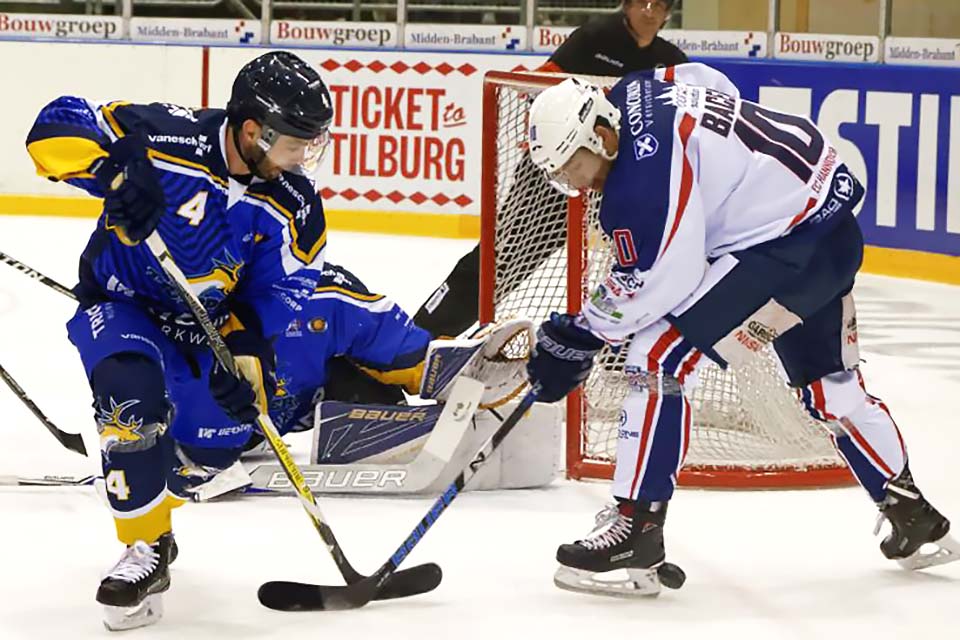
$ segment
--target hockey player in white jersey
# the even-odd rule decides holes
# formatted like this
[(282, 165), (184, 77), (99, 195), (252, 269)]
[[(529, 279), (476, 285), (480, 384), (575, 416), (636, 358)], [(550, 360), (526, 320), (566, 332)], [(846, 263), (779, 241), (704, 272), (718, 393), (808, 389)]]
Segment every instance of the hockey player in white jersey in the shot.
[[(700, 367), (708, 360), (735, 367), (772, 343), (788, 378), (810, 413), (828, 428), (839, 452), (892, 527), (879, 546), (885, 556), (913, 569), (960, 559), (960, 545), (948, 535), (949, 523), (920, 493), (913, 481), (903, 440), (884, 403), (866, 392), (858, 367), (857, 327), (851, 290), (863, 256), (863, 240), (853, 212), (865, 190), (842, 161), (835, 146), (806, 118), (771, 110), (741, 99), (728, 78), (703, 65), (694, 64), (625, 76), (606, 96), (599, 88), (572, 78), (543, 91), (532, 104), (529, 122), (530, 157), (561, 190), (570, 193), (589, 188), (603, 192), (599, 223), (615, 247), (616, 263), (579, 315), (554, 313), (539, 329), (537, 348), (527, 367), (532, 381), (541, 384), (541, 401), (558, 401), (584, 380), (603, 344), (619, 345), (631, 338), (624, 369), (630, 385), (621, 416), (613, 490), (617, 502), (588, 538), (558, 548), (556, 584), (567, 589), (623, 595), (652, 594), (660, 591), (655, 569), (665, 560), (662, 527), (689, 441), (692, 410), (689, 400)], [(595, 575), (623, 568), (630, 574), (626, 581), (601, 580)], [(926, 543), (935, 543), (933, 553), (920, 552)]]

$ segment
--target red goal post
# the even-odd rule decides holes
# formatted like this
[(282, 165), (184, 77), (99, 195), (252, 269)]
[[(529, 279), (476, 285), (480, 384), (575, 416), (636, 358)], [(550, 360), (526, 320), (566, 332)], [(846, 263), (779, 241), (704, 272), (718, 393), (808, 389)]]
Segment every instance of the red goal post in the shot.
[[(488, 322), (501, 317), (526, 317), (540, 322), (552, 309), (578, 313), (585, 297), (609, 267), (611, 251), (597, 224), (599, 194), (567, 198), (552, 189), (526, 155), (526, 114), (534, 94), (565, 79), (563, 75), (519, 72), (487, 72), (483, 88), (480, 277), (480, 322)], [(690, 449), (678, 483), (686, 486), (728, 488), (790, 488), (850, 485), (854, 479), (832, 446), (828, 432), (804, 412), (795, 394), (781, 380), (773, 353), (758, 358), (758, 363), (735, 373), (710, 365), (701, 377), (701, 384), (691, 399), (695, 409)], [(566, 399), (566, 471), (569, 478), (612, 478), (620, 405), (628, 390), (620, 369), (624, 357), (605, 349), (586, 383)], [(590, 78), (608, 88), (617, 78)]]

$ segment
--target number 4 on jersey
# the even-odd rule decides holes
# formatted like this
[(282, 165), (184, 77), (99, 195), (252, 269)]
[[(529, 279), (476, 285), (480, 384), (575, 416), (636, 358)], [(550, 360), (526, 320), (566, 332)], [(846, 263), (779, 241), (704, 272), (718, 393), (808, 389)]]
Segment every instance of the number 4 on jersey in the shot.
[(200, 191), (177, 210), (177, 215), (188, 219), (191, 226), (199, 226), (204, 217), (207, 195), (207, 191)]
[(105, 487), (107, 492), (114, 495), (118, 501), (126, 501), (130, 495), (130, 489), (125, 477), (125, 472), (122, 470), (111, 470), (105, 478)]

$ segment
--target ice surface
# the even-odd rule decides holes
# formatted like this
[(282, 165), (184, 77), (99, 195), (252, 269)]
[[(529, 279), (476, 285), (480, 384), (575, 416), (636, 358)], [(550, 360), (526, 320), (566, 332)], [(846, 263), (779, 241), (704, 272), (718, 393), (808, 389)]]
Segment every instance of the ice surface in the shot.
[[(624, 601), (562, 592), (552, 585), (555, 546), (586, 534), (607, 497), (606, 484), (559, 482), (545, 490), (463, 494), (416, 549), (409, 562), (438, 561), (446, 572), (442, 586), (429, 595), (338, 613), (285, 614), (265, 610), (255, 600), (258, 584), (275, 578), (337, 583), (337, 571), (295, 499), (247, 498), (219, 504), (188, 505), (174, 515), (180, 550), (163, 620), (157, 626), (124, 633), (124, 637), (185, 639), (306, 638), (330, 639), (395, 638), (690, 639), (911, 638), (954, 637), (957, 626), (951, 609), (960, 601), (960, 564), (911, 575), (882, 558), (871, 535), (876, 509), (861, 490), (746, 492), (680, 491), (671, 504), (667, 530), (668, 555), (689, 574), (685, 588), (649, 601)], [(960, 424), (955, 413), (960, 390), (960, 290), (948, 286), (864, 275), (856, 288), (868, 391), (884, 399), (905, 434), (915, 478), (928, 497), (949, 516), (960, 517)], [(101, 574), (120, 556), (110, 517), (91, 488), (0, 488), (0, 639), (107, 638), (94, 595)], [(0, 361), (56, 423), (68, 431), (82, 431), (93, 457), (87, 461), (61, 448), (8, 390), (0, 387), (0, 475), (84, 474), (98, 471), (89, 391), (63, 325), (74, 309), (70, 301), (0, 264)], [(412, 312), (472, 242), (330, 232), (328, 257), (358, 274), (372, 290), (388, 294)], [(321, 498), (320, 503), (354, 565), (370, 573), (390, 554), (428, 507), (431, 499)], [(0, 217), (0, 249), (68, 285), (74, 285), (77, 259), (94, 222), (87, 220)]]

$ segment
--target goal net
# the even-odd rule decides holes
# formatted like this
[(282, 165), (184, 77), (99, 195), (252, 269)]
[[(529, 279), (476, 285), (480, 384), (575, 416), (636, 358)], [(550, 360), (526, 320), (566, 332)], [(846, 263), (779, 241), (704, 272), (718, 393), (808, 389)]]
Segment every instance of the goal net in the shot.
[[(544, 74), (489, 72), (484, 83), (481, 269), (481, 322), (520, 316), (539, 323), (553, 310), (579, 311), (588, 293), (607, 275), (614, 255), (598, 224), (600, 195), (592, 192), (581, 198), (568, 198), (553, 189), (529, 159), (526, 146), (527, 114), (535, 93), (563, 78)], [(690, 446), (679, 483), (689, 486), (742, 487), (789, 487), (842, 485), (853, 481), (835, 450), (825, 429), (806, 414), (795, 393), (783, 382), (774, 353), (764, 353), (748, 367), (725, 371), (712, 364), (702, 370), (699, 386), (691, 398), (695, 413)], [(621, 405), (629, 389), (621, 370), (627, 347), (616, 353), (604, 348), (583, 388), (568, 396), (566, 409), (567, 475), (574, 478), (612, 478)], [(590, 79), (610, 87), (617, 79)]]

